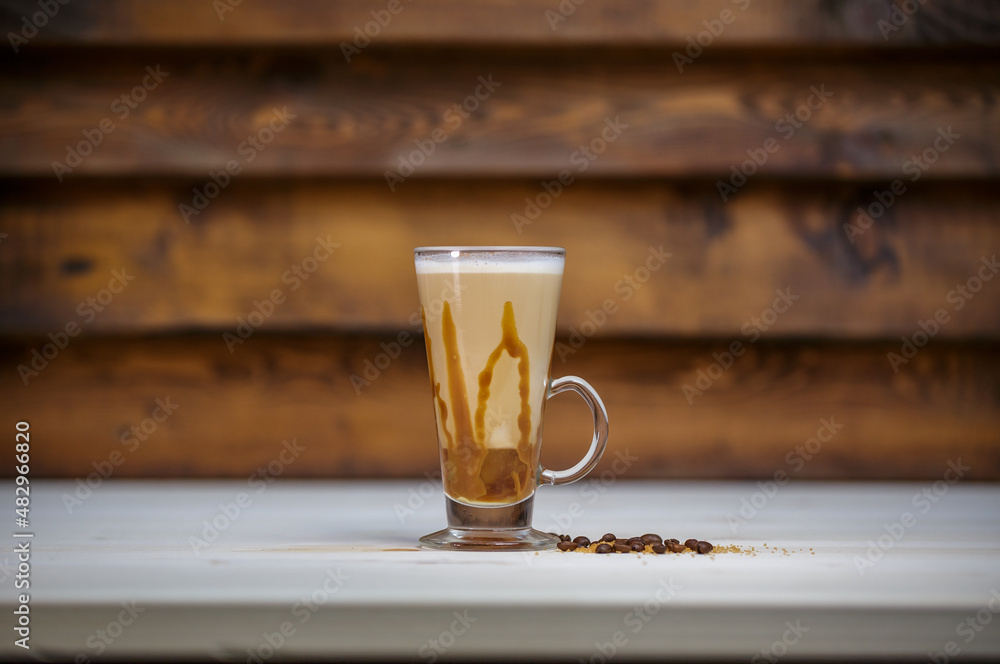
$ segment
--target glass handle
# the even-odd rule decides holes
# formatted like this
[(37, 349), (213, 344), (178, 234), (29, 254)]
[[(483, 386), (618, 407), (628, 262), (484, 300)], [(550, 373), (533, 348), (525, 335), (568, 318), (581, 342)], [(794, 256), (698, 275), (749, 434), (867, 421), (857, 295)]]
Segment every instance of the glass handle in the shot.
[(550, 382), (546, 399), (565, 391), (576, 392), (586, 401), (592, 413), (594, 422), (594, 434), (589, 450), (582, 460), (568, 470), (554, 471), (540, 466), (540, 484), (557, 485), (572, 483), (586, 476), (600, 461), (608, 440), (609, 426), (606, 408), (594, 388), (584, 380), (575, 376), (564, 376)]

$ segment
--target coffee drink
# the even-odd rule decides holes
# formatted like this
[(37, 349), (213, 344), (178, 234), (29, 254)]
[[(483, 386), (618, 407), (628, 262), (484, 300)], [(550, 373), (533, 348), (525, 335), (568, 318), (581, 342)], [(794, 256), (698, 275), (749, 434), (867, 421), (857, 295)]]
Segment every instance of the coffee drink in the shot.
[(449, 498), (463, 504), (477, 506), (509, 505), (531, 497), (537, 484), (542, 417), (546, 396), (564, 259), (562, 251), (462, 251), (462, 261), (455, 261), (451, 251), (419, 253), (415, 262), (443, 472), (444, 490)]

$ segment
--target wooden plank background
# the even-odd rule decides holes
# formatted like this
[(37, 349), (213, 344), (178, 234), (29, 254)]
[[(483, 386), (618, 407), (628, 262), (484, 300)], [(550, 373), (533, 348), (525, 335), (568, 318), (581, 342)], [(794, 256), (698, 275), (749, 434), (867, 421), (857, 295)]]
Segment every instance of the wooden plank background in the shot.
[[(276, 458), (287, 439), (305, 447), (301, 463), (289, 464), (289, 476), (404, 476), (433, 471), (437, 463), (426, 361), (419, 337), (382, 370), (366, 373), (395, 336), (254, 335), (230, 354), (219, 335), (148, 338), (75, 340), (25, 390), (16, 377), (5, 373), (2, 384), (11, 413), (30, 412), (44, 401), (48, 412), (31, 423), (41, 449), (59, 448), (60, 455), (43, 454), (36, 463), (39, 473), (93, 473), (111, 459), (117, 476), (249, 475)], [(853, 344), (814, 342), (752, 344), (703, 394), (688, 400), (682, 386), (693, 385), (729, 342), (593, 341), (553, 362), (552, 375), (580, 374), (599, 388), (612, 419), (613, 443), (598, 472), (609, 470), (618, 452), (637, 458), (627, 477), (769, 477), (782, 468), (802, 478), (866, 478), (939, 477), (957, 457), (971, 467), (968, 479), (990, 479), (1000, 475), (1000, 451), (996, 443), (1000, 350), (997, 344), (936, 344), (921, 351), (896, 375), (885, 358), (895, 343)], [(575, 397), (560, 397), (547, 405), (543, 462), (553, 467), (568, 467), (577, 461), (591, 439), (585, 406)], [(823, 420), (842, 426), (827, 444), (808, 443), (823, 427)], [(4, 363), (12, 365), (30, 352), (30, 344), (10, 347)], [(177, 409), (162, 423), (155, 423), (158, 401)], [(69, 444), (86, 435), (89, 445)]]
[[(651, 3), (640, 0), (588, 0), (570, 5), (532, 0), (485, 0), (472, 4), (441, 0), (400, 0), (388, 21), (384, 13), (391, 3), (342, 0), (332, 3), (303, 0), (276, 3), (185, 0), (151, 4), (142, 0), (105, 0), (100, 3), (75, 3), (63, 7), (37, 39), (41, 44), (196, 45), (337, 44), (357, 38), (355, 28), (365, 31), (380, 43), (414, 45), (460, 44), (543, 45), (569, 43), (687, 45), (686, 39), (706, 29), (705, 22), (721, 21), (723, 11), (733, 12), (718, 42), (720, 46), (755, 47), (763, 44), (812, 48), (850, 46), (895, 48), (934, 44), (998, 44), (997, 18), (989, 3), (922, 1), (918, 12), (903, 10), (902, 4), (891, 0), (708, 0)], [(39, 11), (35, 0), (5, 0), (2, 7), (4, 20), (19, 26), (22, 17)], [(375, 19), (380, 25), (367, 27)]]
[[(520, 227), (510, 217), (542, 190), (536, 181), (424, 181), (391, 196), (381, 182), (236, 181), (191, 224), (185, 224), (176, 207), (191, 191), (187, 180), (71, 182), (23, 181), (0, 212), (0, 224), (11, 236), (0, 258), (0, 273), (7, 275), (0, 293), (0, 331), (48, 333), (73, 317), (78, 303), (107, 285), (112, 270), (127, 267), (135, 277), (126, 291), (87, 325), (88, 332), (151, 332), (231, 328), (276, 287), (290, 292), (261, 329), (288, 332), (304, 327), (341, 331), (421, 329), (411, 321), (419, 306), (413, 281), (412, 248), (424, 244), (525, 244), (566, 246), (568, 255), (560, 323), (565, 331), (609, 297), (620, 301), (622, 306), (597, 335), (728, 336), (773, 303), (776, 289), (788, 289), (799, 298), (772, 330), (784, 336), (878, 338), (910, 334), (917, 322), (944, 305), (949, 291), (967, 281), (1000, 243), (1000, 193), (989, 183), (928, 183), (905, 194), (863, 233), (849, 237), (843, 226), (860, 223), (856, 208), (874, 203), (884, 185), (749, 185), (744, 193), (724, 205), (709, 183), (587, 180), (570, 185), (538, 219)], [(941, 330), (941, 337), (990, 337), (1000, 326), (1000, 288), (986, 287)], [(299, 285), (286, 271), (313, 254), (318, 236), (341, 245)], [(638, 289), (615, 287), (661, 248), (673, 255)]]
[[(10, 420), (29, 419), (36, 440), (33, 473), (77, 478), (109, 467), (120, 477), (246, 476), (276, 457), (284, 439), (306, 445), (303, 460), (282, 471), (288, 477), (420, 476), (436, 466), (424, 352), (412, 317), (417, 308), (411, 250), (425, 244), (559, 244), (569, 251), (558, 333), (563, 344), (606, 297), (622, 306), (581, 348), (555, 356), (552, 375), (582, 374), (607, 400), (613, 428), (606, 471), (617, 453), (638, 457), (628, 477), (769, 477), (801, 459), (796, 451), (830, 419), (845, 426), (795, 473), (800, 478), (936, 479), (959, 457), (977, 480), (1000, 480), (1000, 281), (974, 281), (1000, 247), (1000, 11), (987, 3), (929, 0), (912, 13), (891, 0), (649, 3), (588, 0), (558, 21), (559, 3), (517, 0), (407, 2), (348, 63), (343, 48), (388, 3), (244, 2), (219, 16), (211, 3), (72, 2), (0, 57), (0, 395)], [(543, 460), (554, 467), (573, 463), (588, 435), (578, 401), (563, 398), (550, 404)], [(244, 344), (228, 348), (222, 337), (277, 287), (288, 296)], [(911, 361), (893, 366), (888, 358), (941, 308), (950, 318)], [(742, 329), (772, 304), (777, 288), (800, 298), (753, 344)], [(652, 253), (672, 254), (628, 300), (615, 287)], [(0, 3), (1, 34), (22, 34), (38, 3)], [(771, 151), (738, 191), (720, 193), (719, 183), (769, 144)], [(734, 17), (679, 71), (675, 60), (727, 10)], [(334, 251), (292, 290), (287, 272), (313, 254), (319, 240)], [(385, 176), (429, 140), (435, 151), (391, 189)], [(749, 349), (705, 389), (705, 373), (734, 340)], [(238, 167), (204, 209), (184, 211), (229, 162)], [(622, 130), (592, 162), (573, 155), (617, 121)], [(543, 187), (564, 169), (574, 177), (550, 202)], [(375, 360), (400, 339), (406, 343), (385, 369), (374, 370)], [(118, 294), (103, 290), (121, 273), (135, 278)], [(158, 401), (178, 405), (175, 414), (155, 423)], [(77, 164), (66, 152), (89, 152)], [(268, 140), (248, 151), (249, 137)]]
[[(825, 56), (740, 58), (716, 53), (704, 56), (681, 75), (672, 63), (670, 50), (588, 49), (462, 52), (430, 49), (425, 53), (402, 48), (373, 52), (349, 65), (337, 51), (311, 49), (179, 52), (175, 50), (135, 49), (126, 60), (117, 49), (101, 49), (92, 54), (61, 49), (12, 63), (15, 73), (0, 84), (0, 121), (7, 128), (0, 144), (0, 173), (56, 177), (53, 162), (67, 162), (67, 153), (106, 119), (115, 126), (66, 178), (113, 174), (182, 175), (203, 178), (235, 159), (243, 176), (362, 176), (384, 180), (385, 171), (399, 172), (401, 157), (417, 164), (413, 179), (448, 175), (553, 177), (564, 168), (579, 176), (727, 177), (770, 139), (778, 146), (759, 169), (761, 176), (889, 179), (912, 176), (906, 164), (932, 146), (943, 128), (959, 136), (921, 177), (995, 177), (998, 172), (1000, 65), (995, 61), (949, 56), (931, 61), (898, 56), (851, 55), (838, 63)], [(603, 135), (608, 118), (626, 127), (582, 172), (572, 155)], [(276, 108), (289, 114), (288, 124), (249, 157), (247, 139), (268, 128)], [(118, 100), (148, 78), (147, 66), (163, 78), (133, 110)], [(88, 62), (86, 70), (65, 67), (67, 59)], [(434, 146), (425, 158), (417, 142)], [(463, 103), (468, 118), (453, 110)], [(444, 139), (432, 143), (436, 129)], [(491, 92), (479, 80), (491, 81)]]

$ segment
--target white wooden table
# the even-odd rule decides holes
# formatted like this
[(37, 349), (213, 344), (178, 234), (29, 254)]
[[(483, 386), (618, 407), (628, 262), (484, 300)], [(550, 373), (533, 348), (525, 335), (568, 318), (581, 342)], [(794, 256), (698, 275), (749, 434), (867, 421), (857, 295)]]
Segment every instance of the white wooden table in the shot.
[[(656, 657), (739, 659), (759, 662), (868, 654), (927, 660), (928, 653), (961, 652), (960, 661), (1000, 656), (1000, 485), (954, 484), (910, 484), (788, 484), (768, 498), (754, 483), (618, 482), (608, 487), (590, 483), (539, 490), (535, 527), (597, 537), (607, 531), (629, 536), (647, 532), (757, 548), (758, 554), (598, 555), (563, 553), (441, 553), (413, 549), (418, 536), (443, 526), (441, 490), (429, 482), (335, 482), (281, 481), (253, 487), (244, 481), (109, 481), (105, 482), (70, 512), (63, 501), (77, 486), (71, 481), (32, 482), (30, 579), (31, 651), (15, 647), (12, 625), (3, 627), (0, 658), (51, 657), (123, 658), (184, 656), (206, 660), (270, 661), (294, 658), (393, 658), (427, 662), (471, 658), (562, 657), (590, 662)], [(17, 560), (11, 538), (1, 548), (4, 620), (11, 623)], [(743, 499), (761, 506), (745, 523), (734, 521)], [(217, 537), (205, 532), (205, 520), (221, 527)], [(192, 536), (206, 541), (195, 553)]]

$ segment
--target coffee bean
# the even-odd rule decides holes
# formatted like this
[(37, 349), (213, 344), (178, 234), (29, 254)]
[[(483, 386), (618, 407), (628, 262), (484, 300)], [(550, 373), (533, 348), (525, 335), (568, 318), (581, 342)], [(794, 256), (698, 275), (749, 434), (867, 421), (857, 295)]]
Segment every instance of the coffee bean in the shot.
[[(687, 539), (682, 545), (677, 538), (669, 538), (665, 539), (654, 533), (648, 533), (638, 537), (618, 538), (612, 533), (607, 533), (595, 542), (594, 552), (603, 554), (612, 553), (647, 553), (647, 546), (653, 554), (676, 553), (683, 553), (689, 550), (699, 554), (707, 554), (714, 550), (715, 546), (706, 541), (701, 541), (693, 538)], [(559, 538), (558, 549), (562, 551), (569, 551), (580, 550), (589, 552), (592, 545), (591, 540), (585, 536), (578, 536), (571, 539), (569, 535), (549, 533), (555, 537)]]

